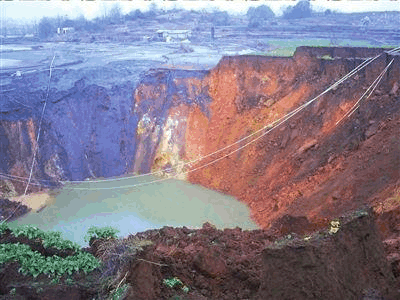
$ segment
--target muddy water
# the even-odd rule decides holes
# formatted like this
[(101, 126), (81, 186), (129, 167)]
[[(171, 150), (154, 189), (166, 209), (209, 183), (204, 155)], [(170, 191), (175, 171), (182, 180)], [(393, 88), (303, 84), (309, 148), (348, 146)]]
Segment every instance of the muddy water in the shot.
[[(92, 182), (66, 186), (56, 195), (48, 200), (48, 206), (39, 212), (33, 212), (11, 223), (10, 226), (25, 224), (33, 224), (42, 230), (58, 230), (62, 232), (65, 238), (72, 240), (83, 246), (88, 245), (84, 241), (84, 236), (91, 225), (98, 226), (111, 226), (120, 230), (119, 237), (149, 229), (165, 226), (186, 226), (192, 228), (201, 227), (204, 222), (208, 221), (220, 228), (233, 228), (238, 226), (244, 229), (256, 229), (257, 225), (250, 219), (247, 206), (237, 201), (236, 199), (208, 189), (182, 181), (173, 179), (138, 187), (125, 187), (114, 189), (113, 187), (132, 185), (158, 179), (154, 177), (146, 180), (126, 179), (117, 181), (96, 183)], [(73, 188), (90, 188), (90, 190), (77, 190)], [(113, 188), (100, 190), (98, 188)]]

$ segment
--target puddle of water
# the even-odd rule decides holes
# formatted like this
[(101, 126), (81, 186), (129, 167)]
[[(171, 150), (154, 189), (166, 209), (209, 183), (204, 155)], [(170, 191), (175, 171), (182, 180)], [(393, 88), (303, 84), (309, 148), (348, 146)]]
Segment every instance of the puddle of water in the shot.
[[(120, 230), (119, 236), (125, 236), (134, 233), (165, 226), (200, 228), (204, 222), (208, 221), (218, 228), (233, 228), (238, 226), (244, 229), (257, 229), (258, 227), (250, 218), (250, 214), (247, 206), (232, 197), (179, 180), (172, 179), (136, 188), (129, 187), (116, 189), (102, 190), (96, 190), (100, 188), (109, 188), (115, 186), (139, 184), (139, 179), (127, 179), (119, 181), (96, 183), (85, 183), (77, 185), (64, 187), (48, 207), (37, 213), (33, 212), (8, 224), (12, 226), (27, 224), (33, 224), (42, 230), (60, 230), (65, 238), (74, 241), (83, 246), (87, 245), (83, 238), (90, 226), (111, 226)], [(94, 190), (73, 190), (72, 188), (90, 188)], [(149, 180), (156, 180), (156, 178), (150, 178)]]

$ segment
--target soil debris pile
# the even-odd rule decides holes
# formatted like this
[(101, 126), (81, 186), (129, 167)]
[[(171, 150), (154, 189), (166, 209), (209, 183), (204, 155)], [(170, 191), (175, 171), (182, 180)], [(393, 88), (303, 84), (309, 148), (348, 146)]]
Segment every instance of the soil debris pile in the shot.
[(389, 267), (386, 259), (383, 245), (374, 222), (372, 210), (368, 213), (364, 211), (340, 218), (331, 224), (330, 230), (322, 233), (316, 233), (308, 237), (288, 239), (274, 244), (263, 251), (263, 278), (258, 299), (398, 299), (400, 294), (396, 287), (394, 275)]
[(328, 227), (307, 235), (291, 233), (285, 236), (273, 236), (262, 230), (243, 231), (239, 228), (219, 230), (207, 222), (200, 229), (165, 227), (135, 234), (124, 238), (106, 237), (91, 237), (88, 249), (59, 250), (52, 247), (44, 247), (38, 239), (30, 240), (23, 236), (14, 237), (8, 229), (0, 235), (1, 245), (20, 242), (50, 259), (56, 255), (60, 261), (82, 252), (94, 255), (101, 265), (85, 276), (81, 272), (70, 275), (64, 274), (55, 282), (45, 274), (34, 277), (19, 273), (19, 262), (7, 262), (0, 267), (0, 299), (65, 299), (108, 299), (108, 295), (124, 286), (124, 299), (192, 299), (196, 300), (215, 299), (396, 299), (400, 296), (400, 281), (398, 265), (399, 249), (398, 238), (386, 239), (384, 244), (375, 223), (376, 215), (369, 209), (357, 211), (331, 221)]

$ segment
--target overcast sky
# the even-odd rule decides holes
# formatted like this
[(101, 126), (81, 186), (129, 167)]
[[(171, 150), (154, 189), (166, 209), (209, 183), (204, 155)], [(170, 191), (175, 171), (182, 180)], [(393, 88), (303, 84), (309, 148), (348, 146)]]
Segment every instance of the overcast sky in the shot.
[[(217, 0), (213, 1), (205, 0), (179, 0), (175, 1), (161, 0), (155, 0), (151, 1), (139, 0), (103, 1), (99, 0), (89, 1), (74, 0), (64, 1), (57, 0), (45, 1), (28, 1), (24, 0), (4, 1), (0, 1), (0, 19), (28, 20), (39, 19), (44, 16), (67, 15), (73, 19), (81, 14), (90, 19), (94, 18), (117, 3), (119, 4), (125, 13), (138, 8), (146, 11), (151, 3), (156, 3), (159, 8), (171, 9), (173, 7), (199, 10), (203, 9), (210, 10), (214, 8), (227, 11), (231, 13), (246, 13), (249, 7), (264, 4), (268, 5), (278, 16), (284, 6), (294, 5), (299, 1), (287, 0), (263, 0), (257, 1), (235, 0), (231, 1), (223, 0)], [(375, 1), (369, 0), (343, 0), (339, 1), (319, 0), (310, 1), (314, 9), (318, 11), (322, 11), (329, 8), (336, 11), (345, 12), (380, 11), (400, 11), (400, 0), (379, 0)]]

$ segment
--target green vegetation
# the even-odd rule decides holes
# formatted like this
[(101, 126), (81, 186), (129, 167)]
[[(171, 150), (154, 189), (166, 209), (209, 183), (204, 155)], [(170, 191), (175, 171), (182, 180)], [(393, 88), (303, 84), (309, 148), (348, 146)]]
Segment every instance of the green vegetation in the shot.
[(274, 13), (268, 6), (264, 5), (261, 5), (257, 7), (250, 7), (247, 12), (246, 15), (249, 21), (249, 22), (248, 26), (251, 28), (255, 28), (260, 27), (263, 25), (265, 20), (276, 18)]
[(113, 228), (109, 226), (100, 228), (94, 227), (96, 226), (91, 226), (85, 236), (85, 241), (90, 241), (90, 240), (92, 237), (97, 239), (112, 238), (117, 238), (116, 233), (120, 232), (119, 231), (118, 229)]
[[(61, 250), (66, 249), (71, 249), (76, 250), (74, 254), (64, 258), (57, 255), (50, 256), (46, 256), (37, 251), (32, 249), (30, 245), (18, 243), (11, 244), (9, 243), (0, 244), (0, 264), (16, 261), (20, 264), (19, 270), (22, 274), (32, 276), (36, 278), (40, 275), (44, 274), (51, 278), (51, 284), (58, 285), (63, 274), (70, 275), (65, 279), (64, 283), (68, 285), (73, 285), (74, 281), (70, 276), (78, 272), (82, 271), (86, 274), (100, 267), (102, 275), (100, 279), (102, 287), (102, 291), (108, 294), (110, 299), (121, 299), (126, 296), (130, 284), (122, 284), (129, 272), (126, 272), (125, 277), (117, 284), (116, 280), (120, 278), (121, 270), (125, 269), (137, 253), (141, 251), (147, 246), (154, 243), (148, 240), (129, 239), (120, 239), (116, 238), (117, 229), (110, 227), (97, 228), (92, 225), (87, 232), (86, 239), (96, 238), (97, 239), (104, 239), (98, 246), (97, 253), (100, 253), (98, 259), (89, 253), (82, 251), (78, 245), (70, 241), (61, 239), (61, 232), (45, 232), (31, 225), (25, 225), (14, 228), (10, 228), (6, 222), (0, 222), (0, 235), (9, 229), (15, 237), (23, 236), (33, 240), (40, 240), (45, 248), (50, 247), (54, 247)], [(181, 290), (188, 291), (187, 287), (183, 286)], [(16, 293), (14, 288), (10, 293)]]
[(10, 261), (15, 261), (19, 262), (21, 266), (19, 270), (21, 272), (25, 275), (31, 275), (36, 277), (41, 274), (56, 275), (60, 276), (67, 272), (69, 275), (82, 270), (86, 274), (91, 271), (100, 266), (100, 262), (95, 257), (88, 253), (79, 252), (75, 255), (64, 258), (55, 255), (51, 257), (45, 257), (36, 251), (32, 251), (28, 245), (16, 243), (18, 244), (0, 244), (0, 263), (4, 263)]
[(109, 299), (116, 300), (122, 299), (126, 294), (127, 291), (129, 287), (129, 284), (125, 284), (120, 287), (118, 287), (110, 293), (110, 295)]
[[(369, 42), (371, 41), (357, 40), (342, 40), (322, 39), (307, 39), (303, 40), (265, 40), (265, 42), (273, 49), (265, 52), (256, 52), (249, 54), (252, 55), (279, 56), (286, 57), (291, 57), (295, 52), (296, 48), (301, 46), (324, 47), (343, 47), (347, 46), (352, 47), (365, 47), (370, 48), (377, 47)], [(382, 48), (394, 48), (394, 45), (384, 45), (378, 47)]]
[[(17, 243), (15, 244), (0, 244), (0, 264), (6, 262), (15, 261), (19, 262), (21, 266), (19, 271), (26, 275), (28, 274), (36, 277), (41, 274), (47, 274), (53, 276), (61, 276), (67, 272), (70, 276), (75, 272), (83, 271), (85, 274), (100, 266), (100, 261), (96, 259), (93, 255), (81, 251), (79, 245), (70, 241), (61, 238), (61, 232), (45, 232), (31, 225), (26, 225), (15, 228), (9, 228), (7, 223), (0, 223), (0, 235), (6, 230), (10, 230), (15, 237), (24, 236), (32, 240), (38, 239), (42, 240), (44, 248), (53, 247), (60, 250), (65, 249), (71, 249), (77, 251), (74, 255), (64, 258), (54, 255), (51, 257), (46, 257), (37, 251), (32, 250), (29, 245)], [(106, 233), (114, 232), (107, 228)]]
[(10, 229), (9, 228), (6, 222), (4, 221), (0, 223), (0, 234), (4, 233), (2, 232), (5, 231), (6, 229)]
[(175, 277), (167, 279), (165, 279), (163, 281), (164, 285), (165, 285), (170, 288), (173, 288), (180, 287), (182, 291), (186, 292), (185, 293), (189, 292), (189, 288), (183, 284), (181, 280), (179, 278)]
[(306, 18), (311, 17), (314, 13), (314, 11), (312, 10), (310, 2), (306, 1), (299, 1), (294, 7), (290, 6), (286, 8), (284, 12), (282, 17), (285, 19), (295, 19)]
[(31, 225), (23, 225), (16, 228), (9, 228), (16, 237), (22, 236), (21, 235), (33, 240), (38, 238), (43, 240), (43, 246), (47, 248), (52, 247), (59, 249), (66, 249), (79, 250), (80, 246), (73, 242), (68, 240), (64, 240), (61, 236), (61, 232), (55, 231), (46, 232), (35, 227)]

